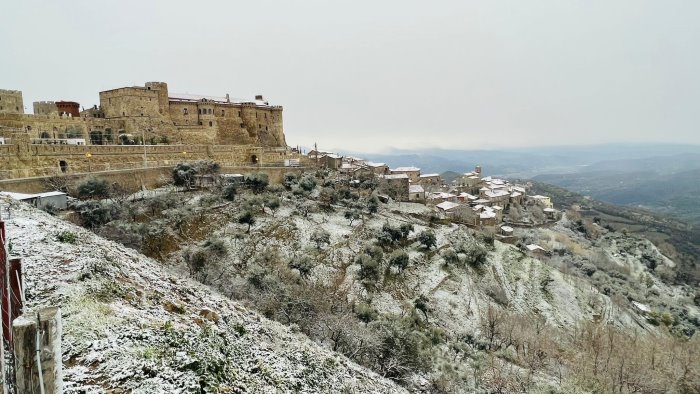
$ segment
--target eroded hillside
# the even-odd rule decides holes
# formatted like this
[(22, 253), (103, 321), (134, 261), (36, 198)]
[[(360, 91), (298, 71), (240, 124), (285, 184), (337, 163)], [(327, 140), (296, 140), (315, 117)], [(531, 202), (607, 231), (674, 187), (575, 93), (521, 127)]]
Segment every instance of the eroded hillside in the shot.
[[(65, 393), (133, 392), (138, 393), (173, 393), (216, 392), (225, 393), (300, 392), (350, 392), (401, 393), (403, 389), (339, 355), (312, 343), (304, 335), (264, 318), (213, 290), (172, 273), (155, 261), (127, 248), (52, 216), (24, 205), (13, 205), (10, 219), (6, 220), (12, 255), (23, 258), (28, 308), (51, 305), (60, 306), (63, 314), (63, 352)], [(10, 202), (3, 199), (0, 203), (4, 207)]]

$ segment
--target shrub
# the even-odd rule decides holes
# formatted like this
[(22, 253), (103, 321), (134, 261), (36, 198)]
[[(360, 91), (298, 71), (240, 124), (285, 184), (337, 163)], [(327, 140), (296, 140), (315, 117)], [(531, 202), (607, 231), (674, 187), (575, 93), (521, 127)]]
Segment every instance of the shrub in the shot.
[(234, 184), (228, 184), (223, 188), (222, 195), (223, 198), (228, 201), (234, 201), (235, 197), (237, 194), (237, 186)]
[(288, 172), (290, 173), (285, 173), (283, 179), (283, 183), (284, 187), (288, 190), (291, 190), (293, 185), (297, 183), (299, 178), (297, 174), (292, 172)]
[(179, 186), (189, 188), (191, 187), (194, 181), (197, 171), (195, 167), (189, 163), (178, 163), (173, 170), (172, 177), (173, 175), (173, 181), (175, 186)]
[(299, 182), (299, 187), (303, 190), (307, 192), (310, 192), (314, 190), (317, 184), (315, 177), (311, 175), (306, 175), (300, 179)]
[(238, 223), (242, 224), (246, 224), (248, 225), (247, 232), (250, 232), (251, 227), (255, 224), (256, 220), (252, 212), (248, 210), (245, 210), (238, 218)]
[(376, 194), (372, 194), (368, 200), (367, 203), (367, 207), (369, 214), (373, 214), (377, 212), (379, 207), (379, 200)]
[(84, 226), (91, 228), (95, 228), (105, 224), (111, 221), (113, 217), (113, 213), (112, 210), (108, 204), (98, 201), (89, 201), (78, 204), (75, 209)]
[(349, 225), (352, 226), (353, 221), (354, 221), (360, 218), (360, 215), (358, 211), (354, 209), (349, 210), (345, 211), (344, 216), (349, 222)]
[(63, 231), (63, 232), (58, 233), (56, 239), (60, 242), (64, 243), (75, 244), (77, 240), (77, 236), (75, 233), (68, 231)]
[(448, 248), (444, 250), (443, 250), (441, 254), (443, 259), (444, 260), (446, 265), (451, 265), (455, 264), (459, 262), (459, 258), (457, 253), (456, 252), (453, 248)]
[(310, 236), (310, 241), (315, 243), (318, 249), (321, 249), (324, 244), (330, 244), (330, 233), (325, 230), (321, 228), (317, 228)]
[(427, 249), (429, 249), (435, 246), (436, 246), (436, 238), (435, 234), (431, 231), (429, 230), (425, 230), (419, 234), (417, 240)]
[(257, 173), (255, 174), (249, 174), (245, 176), (245, 182), (251, 189), (255, 194), (260, 193), (266, 189), (269, 184), (269, 177), (264, 173)]
[(77, 189), (78, 193), (78, 197), (82, 199), (91, 198), (105, 198), (109, 197), (110, 193), (110, 189), (109, 185), (106, 180), (98, 178), (91, 177), (79, 184)]
[(355, 260), (355, 263), (360, 265), (359, 276), (365, 283), (370, 284), (374, 284), (380, 279), (381, 273), (381, 266), (379, 262), (368, 255), (363, 253), (357, 256)]
[(281, 203), (279, 198), (275, 196), (270, 196), (265, 202), (265, 206), (269, 208), (273, 213), (280, 207)]
[(302, 255), (293, 258), (289, 263), (288, 266), (293, 269), (297, 269), (302, 277), (308, 277), (309, 274), (314, 267), (314, 263), (310, 257), (306, 255)]
[(363, 253), (380, 262), (383, 258), (383, 252), (381, 248), (375, 245), (368, 244), (363, 247), (362, 252)]
[(354, 306), (354, 311), (357, 317), (363, 322), (368, 323), (377, 319), (379, 315), (377, 311), (370, 305), (366, 303), (359, 303)]
[(409, 258), (408, 254), (401, 250), (396, 250), (390, 255), (389, 260), (389, 264), (396, 267), (402, 272), (409, 264)]

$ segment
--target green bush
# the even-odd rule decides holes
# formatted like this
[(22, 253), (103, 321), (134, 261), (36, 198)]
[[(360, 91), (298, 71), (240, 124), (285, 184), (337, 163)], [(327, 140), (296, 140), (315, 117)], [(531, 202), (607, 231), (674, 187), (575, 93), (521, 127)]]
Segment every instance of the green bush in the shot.
[(293, 269), (297, 269), (300, 273), (302, 277), (308, 277), (309, 274), (314, 267), (314, 263), (310, 257), (306, 255), (302, 255), (293, 258), (288, 264), (289, 267)]
[(100, 198), (108, 198), (110, 195), (110, 189), (109, 185), (106, 180), (92, 177), (87, 179), (78, 185), (77, 189), (79, 198), (84, 199), (91, 198), (89, 199)]
[(63, 232), (58, 233), (56, 239), (60, 242), (64, 243), (75, 244), (77, 240), (77, 236), (75, 233), (68, 231), (63, 231)]
[(396, 267), (402, 272), (409, 264), (409, 258), (408, 254), (401, 250), (396, 250), (390, 255), (389, 260), (389, 264)]
[(237, 186), (234, 184), (229, 184), (224, 187), (222, 192), (222, 196), (225, 200), (230, 201), (234, 201), (237, 194)]
[(436, 238), (435, 234), (431, 231), (427, 230), (422, 232), (418, 235), (417, 240), (427, 249), (429, 249), (435, 246), (436, 246)]

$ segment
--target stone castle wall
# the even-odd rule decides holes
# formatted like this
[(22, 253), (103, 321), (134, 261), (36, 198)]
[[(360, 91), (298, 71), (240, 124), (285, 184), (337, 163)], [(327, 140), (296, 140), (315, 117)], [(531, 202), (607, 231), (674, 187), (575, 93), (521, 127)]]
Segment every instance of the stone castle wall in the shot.
[(0, 114), (24, 114), (24, 106), (23, 101), (22, 92), (17, 90), (6, 90), (0, 89)]
[[(285, 159), (297, 157), (287, 151), (282, 121), (282, 107), (269, 105), (259, 96), (252, 102), (230, 102), (228, 98), (169, 98), (167, 83), (149, 82), (143, 87), (127, 87), (100, 92), (100, 107), (76, 116), (61, 115), (58, 102), (35, 102), (34, 107), (35, 115), (25, 115), (17, 110), (0, 113), (0, 136), (9, 139), (9, 145), (0, 145), (0, 179), (6, 179), (131, 169), (146, 167), (172, 166), (181, 161), (211, 159), (224, 166), (256, 165), (261, 166), (282, 165)], [(0, 91), (2, 105), (19, 103), (19, 109), (23, 111), (21, 91)], [(68, 145), (68, 139), (84, 139), (86, 145)], [(65, 102), (66, 107), (75, 110), (77, 103)], [(143, 139), (147, 145), (132, 144)], [(163, 145), (148, 145), (152, 141)]]
[(173, 166), (180, 162), (194, 161), (207, 159), (216, 161), (219, 165), (232, 167), (249, 165), (261, 167), (282, 166), (285, 159), (297, 157), (281, 149), (270, 149), (257, 146), (209, 145), (127, 145), (91, 146), (63, 145), (23, 145), (0, 145), (0, 179), (9, 179), (66, 174), (73, 174), (152, 167)]
[(58, 107), (54, 101), (38, 101), (33, 103), (33, 111), (34, 115), (51, 115), (58, 116)]

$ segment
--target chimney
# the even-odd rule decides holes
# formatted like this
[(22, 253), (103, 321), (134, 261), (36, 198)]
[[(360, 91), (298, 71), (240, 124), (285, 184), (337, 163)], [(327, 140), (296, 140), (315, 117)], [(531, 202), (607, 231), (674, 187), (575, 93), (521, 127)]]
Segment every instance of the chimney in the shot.
[(256, 95), (255, 98), (256, 101), (263, 101), (263, 95)]

